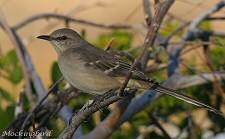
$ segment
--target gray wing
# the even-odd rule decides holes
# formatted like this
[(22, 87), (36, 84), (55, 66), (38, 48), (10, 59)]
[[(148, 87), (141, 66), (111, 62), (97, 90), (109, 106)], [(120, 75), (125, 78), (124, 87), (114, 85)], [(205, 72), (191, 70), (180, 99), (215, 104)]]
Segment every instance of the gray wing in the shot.
[[(95, 55), (91, 54), (87, 56), (88, 55), (84, 56), (87, 58), (86, 61), (86, 65), (91, 67), (104, 73), (110, 76), (120, 77), (124, 77), (125, 78), (131, 67), (131, 65), (113, 55), (110, 54), (104, 51), (103, 50), (101, 55), (96, 55), (97, 52), (96, 51)], [(131, 78), (138, 80), (144, 81), (148, 81), (149, 85), (149, 88), (151, 88), (159, 92), (175, 97), (188, 103), (193, 104), (197, 106), (202, 107), (221, 115), (224, 116), (222, 112), (200, 101), (194, 99), (186, 95), (182, 94), (179, 93), (169, 88), (166, 88), (159, 85), (159, 83), (149, 79), (145, 74), (137, 69), (136, 69), (132, 71), (132, 75)]]
[[(92, 61), (87, 63), (86, 62), (86, 66), (89, 66), (95, 69), (95, 70), (99, 70), (110, 76), (119, 77), (126, 77), (131, 67), (132, 66), (128, 63), (124, 61), (113, 55), (106, 52), (105, 51), (105, 55), (98, 56), (92, 57), (93, 58), (88, 61)], [(149, 79), (145, 74), (137, 69), (136, 69), (132, 71), (132, 76), (130, 77), (137, 80), (141, 80), (148, 81)]]

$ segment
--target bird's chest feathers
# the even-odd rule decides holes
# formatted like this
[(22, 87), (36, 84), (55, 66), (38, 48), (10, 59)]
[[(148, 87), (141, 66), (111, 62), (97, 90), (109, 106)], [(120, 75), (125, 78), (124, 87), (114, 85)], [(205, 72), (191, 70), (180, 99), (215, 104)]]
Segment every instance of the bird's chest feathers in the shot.
[(86, 81), (89, 75), (88, 71), (87, 70), (86, 68), (85, 70), (84, 62), (77, 58), (78, 59), (74, 59), (74, 58), (70, 60), (65, 58), (59, 58), (59, 66), (61, 71), (63, 75), (68, 81), (69, 82), (72, 84), (77, 84), (82, 83)]
[(117, 87), (121, 85), (115, 80), (114, 80), (108, 76), (86, 67), (86, 63), (80, 59), (78, 56), (78, 58), (71, 60), (67, 59), (59, 58), (59, 66), (62, 73), (65, 78), (69, 83), (75, 87), (84, 91), (85, 91), (96, 94), (101, 94), (104, 92), (108, 91), (108, 88), (112, 87), (112, 89)]

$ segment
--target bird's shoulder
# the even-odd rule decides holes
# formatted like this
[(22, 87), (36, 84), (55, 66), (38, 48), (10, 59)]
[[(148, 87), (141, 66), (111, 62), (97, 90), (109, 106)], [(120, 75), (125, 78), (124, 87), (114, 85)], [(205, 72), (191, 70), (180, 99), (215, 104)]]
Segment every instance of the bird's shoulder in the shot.
[[(125, 61), (121, 59), (113, 54), (105, 51), (101, 49), (100, 50), (95, 51), (95, 55), (98, 51), (99, 54), (91, 57), (90, 60), (91, 58), (90, 62), (88, 62), (87, 61), (86, 66), (91, 67), (95, 69), (100, 70), (106, 74), (110, 76), (119, 77), (126, 77), (131, 67), (131, 65)], [(132, 75), (131, 77), (135, 79), (142, 80), (149, 80), (149, 79), (144, 73), (140, 71), (136, 68), (132, 71)], [(98, 47), (97, 49), (99, 49)]]
[[(97, 70), (102, 72), (106, 74), (107, 75), (117, 77), (126, 77), (126, 76), (129, 71), (131, 67), (131, 65), (125, 61), (116, 56), (111, 53), (105, 51), (99, 48), (90, 45), (90, 47), (86, 45), (87, 46), (72, 48), (70, 48), (70, 51), (63, 53), (68, 56), (66, 57), (71, 57), (70, 59), (78, 60), (76, 59), (78, 59), (84, 62), (85, 63), (84, 65), (88, 68), (92, 68), (93, 70)], [(132, 78), (140, 80), (148, 80), (149, 78), (142, 72), (137, 69), (134, 69), (132, 72)]]

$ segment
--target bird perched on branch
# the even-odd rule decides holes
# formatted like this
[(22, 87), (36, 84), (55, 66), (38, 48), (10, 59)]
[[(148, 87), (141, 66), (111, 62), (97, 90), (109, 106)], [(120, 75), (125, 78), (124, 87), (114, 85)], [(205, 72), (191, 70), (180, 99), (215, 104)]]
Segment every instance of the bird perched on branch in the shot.
[[(51, 42), (55, 49), (58, 55), (58, 59), (59, 67), (64, 77), (70, 84), (76, 88), (88, 93), (96, 95), (102, 95), (110, 90), (115, 89), (119, 89), (122, 84), (123, 84), (130, 69), (132, 66), (119, 58), (101, 49), (94, 46), (81, 37), (78, 33), (70, 29), (64, 29), (59, 29), (55, 31), (49, 35), (45, 35), (39, 36), (37, 38), (46, 40)], [(157, 82), (150, 79), (142, 72), (135, 68), (132, 72), (131, 77), (127, 85), (127, 88), (148, 89), (152, 89), (164, 94), (166, 94), (174, 97), (197, 106), (202, 107), (217, 114), (223, 115), (222, 112), (202, 102), (192, 98), (186, 95), (179, 93), (174, 90), (162, 86)]]

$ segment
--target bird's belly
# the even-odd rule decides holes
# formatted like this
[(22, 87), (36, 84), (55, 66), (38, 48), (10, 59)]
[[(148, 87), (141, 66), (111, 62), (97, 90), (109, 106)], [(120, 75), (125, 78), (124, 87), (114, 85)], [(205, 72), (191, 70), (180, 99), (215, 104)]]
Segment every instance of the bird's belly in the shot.
[(68, 82), (73, 86), (76, 88), (88, 93), (99, 95), (101, 95), (112, 89), (116, 89), (120, 87), (120, 84), (115, 78), (107, 76), (106, 74), (96, 72), (88, 71), (83, 65), (77, 66), (68, 66), (70, 65), (65, 66), (61, 65), (62, 66), (59, 66), (63, 75)]

